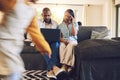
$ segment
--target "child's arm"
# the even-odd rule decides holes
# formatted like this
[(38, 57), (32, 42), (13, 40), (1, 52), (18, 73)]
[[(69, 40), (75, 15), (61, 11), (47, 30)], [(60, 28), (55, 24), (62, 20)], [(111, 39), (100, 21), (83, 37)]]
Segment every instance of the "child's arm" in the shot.
[(38, 28), (37, 22), (36, 21), (36, 17), (34, 17), (31, 23), (27, 29), (27, 31), (30, 35), (32, 39), (32, 40), (35, 44), (38, 50), (42, 53), (48, 53), (46, 54), (51, 55), (51, 50), (49, 45), (44, 38), (42, 34)]

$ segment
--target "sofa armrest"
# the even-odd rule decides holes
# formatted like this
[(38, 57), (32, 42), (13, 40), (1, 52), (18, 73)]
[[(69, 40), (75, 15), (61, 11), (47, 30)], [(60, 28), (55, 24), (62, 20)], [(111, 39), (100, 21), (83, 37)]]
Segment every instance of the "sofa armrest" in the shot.
[(41, 53), (39, 52), (34, 48), (36, 47), (30, 46), (24, 46), (23, 51), (22, 50), (21, 56), (24, 62), (26, 70), (45, 70), (47, 66), (45, 61), (43, 55), (39, 54)]

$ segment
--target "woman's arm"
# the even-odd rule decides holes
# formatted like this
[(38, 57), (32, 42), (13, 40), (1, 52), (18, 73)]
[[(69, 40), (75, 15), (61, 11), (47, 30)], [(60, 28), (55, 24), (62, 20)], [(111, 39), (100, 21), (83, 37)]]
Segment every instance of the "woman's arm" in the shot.
[(62, 39), (62, 32), (60, 35), (60, 42), (62, 42), (67, 45), (69, 42), (69, 41), (64, 39), (63, 37)]
[(72, 35), (75, 36), (77, 35), (77, 29), (75, 27), (75, 21), (73, 17), (71, 15), (72, 21)]

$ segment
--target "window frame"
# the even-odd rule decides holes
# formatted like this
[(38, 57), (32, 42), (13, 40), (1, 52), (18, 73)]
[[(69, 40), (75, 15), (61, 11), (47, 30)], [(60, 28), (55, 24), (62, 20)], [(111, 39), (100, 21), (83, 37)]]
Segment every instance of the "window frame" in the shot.
[(120, 5), (116, 5), (116, 35), (115, 33), (116, 37), (120, 37), (119, 32), (119, 26), (120, 28), (119, 23), (120, 18), (119, 20), (120, 14)]

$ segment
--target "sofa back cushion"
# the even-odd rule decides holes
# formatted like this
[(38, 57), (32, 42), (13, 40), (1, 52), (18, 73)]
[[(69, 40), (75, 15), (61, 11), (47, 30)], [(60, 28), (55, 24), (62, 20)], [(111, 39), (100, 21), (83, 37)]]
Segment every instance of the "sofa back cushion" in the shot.
[(79, 30), (77, 35), (78, 39), (77, 38), (78, 43), (84, 40), (90, 39), (91, 37), (92, 31), (101, 32), (105, 31), (106, 29), (107, 31), (107, 27), (105, 26), (82, 26), (78, 28), (80, 29)]

